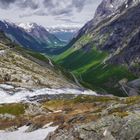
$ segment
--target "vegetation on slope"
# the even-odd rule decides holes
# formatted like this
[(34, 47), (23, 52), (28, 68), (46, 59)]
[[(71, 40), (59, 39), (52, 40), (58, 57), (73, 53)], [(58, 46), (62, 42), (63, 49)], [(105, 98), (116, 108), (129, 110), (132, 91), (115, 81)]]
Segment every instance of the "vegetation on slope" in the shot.
[(0, 105), (0, 114), (9, 114), (18, 116), (24, 114), (26, 109), (27, 109), (27, 105), (23, 104), (8, 104), (4, 105)]
[[(122, 94), (122, 93), (121, 89), (120, 91), (121, 85), (119, 85), (119, 81), (126, 78), (128, 81), (137, 78), (128, 69), (125, 65), (115, 65), (107, 63), (106, 62), (107, 58), (108, 60), (109, 54), (105, 51), (101, 51), (97, 49), (95, 45), (91, 42), (92, 43), (85, 44), (89, 41), (91, 41), (90, 37), (82, 37), (75, 45), (65, 52), (59, 56), (54, 61), (59, 64), (70, 72), (72, 72), (79, 80), (84, 86), (92, 89), (97, 91), (101, 93), (108, 93), (113, 94), (119, 96), (126, 96), (126, 93)], [(102, 39), (101, 43), (105, 40), (103, 39)]]

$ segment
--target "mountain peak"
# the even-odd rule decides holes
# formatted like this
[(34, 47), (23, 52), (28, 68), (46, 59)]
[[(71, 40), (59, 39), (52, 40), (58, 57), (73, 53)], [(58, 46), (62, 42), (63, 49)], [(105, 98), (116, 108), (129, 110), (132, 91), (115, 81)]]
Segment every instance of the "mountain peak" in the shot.
[(103, 0), (100, 5), (99, 5), (97, 9), (93, 20), (94, 20), (94, 24), (96, 25), (97, 24), (101, 21), (105, 19), (106, 17), (111, 16), (115, 14), (118, 14), (125, 10), (127, 10), (127, 9), (132, 7), (133, 6), (137, 5), (140, 1), (138, 0)]
[[(0, 30), (4, 31), (8, 37), (12, 38), (10, 39), (16, 42), (25, 48), (27, 48), (36, 51), (46, 53), (50, 53), (52, 54), (55, 50), (57, 53), (58, 49), (61, 49), (65, 44), (54, 35), (48, 32), (45, 28), (41, 26), (36, 24), (37, 23), (13, 23), (5, 21), (0, 21)], [(60, 48), (55, 49), (57, 45)]]
[(73, 32), (71, 33), (76, 32), (81, 28), (76, 26), (75, 27), (71, 26), (73, 27), (68, 26), (70, 27), (64, 26), (58, 26), (54, 27), (48, 27), (47, 29), (50, 33), (61, 32)]
[(16, 25), (21, 28), (22, 28), (27, 31), (29, 32), (33, 29), (39, 27), (41, 27), (35, 23), (32, 23), (28, 22), (26, 23), (20, 23)]

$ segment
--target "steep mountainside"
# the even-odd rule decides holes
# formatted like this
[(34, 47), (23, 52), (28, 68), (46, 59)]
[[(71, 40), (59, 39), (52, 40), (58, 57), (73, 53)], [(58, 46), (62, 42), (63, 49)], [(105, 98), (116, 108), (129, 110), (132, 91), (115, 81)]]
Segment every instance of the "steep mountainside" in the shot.
[(37, 25), (38, 24), (21, 24), (18, 26), (13, 23), (11, 23), (4, 21), (0, 21), (0, 29), (4, 31), (8, 37), (9, 37), (14, 41), (25, 48), (30, 49), (34, 51), (49, 54), (54, 54), (60, 52), (58, 51), (64, 47), (64, 42), (61, 41), (53, 35), (47, 31), (46, 30), (46, 29), (42, 27)]
[[(128, 82), (139, 78), (140, 74), (140, 22), (139, 18), (140, 12), (140, 4), (139, 0), (118, 0), (120, 1), (114, 0), (104, 0), (97, 9), (94, 19), (85, 25), (79, 32), (78, 36), (72, 40), (72, 41), (69, 45), (70, 48), (64, 53), (56, 60), (59, 64), (75, 74), (79, 79), (83, 85), (87, 86), (98, 91), (102, 91), (102, 93), (110, 93), (121, 96), (140, 94), (139, 88), (135, 88), (135, 86), (130, 85)], [(138, 79), (136, 84), (140, 84)]]
[(139, 0), (117, 0), (119, 1), (115, 0), (103, 0), (96, 10), (94, 18), (86, 24), (85, 25), (80, 31), (79, 29), (79, 32), (77, 36), (73, 39), (73, 42), (72, 40), (69, 46), (68, 44), (68, 47), (72, 46), (70, 45), (76, 42), (81, 36), (89, 32), (90, 31), (95, 29), (97, 25), (98, 24), (102, 21), (104, 21), (108, 20), (113, 17), (120, 14), (120, 13), (124, 12), (130, 8), (137, 5), (139, 2)]
[(64, 45), (62, 41), (61, 41), (54, 35), (49, 32), (42, 26), (40, 26), (35, 23), (21, 23), (17, 25), (19, 26), (18, 27), (22, 28), (24, 30), (28, 33), (34, 38), (36, 38), (37, 41), (45, 45), (46, 43), (46, 47), (47, 45), (49, 49), (49, 47), (52, 48), (50, 47), (54, 48), (52, 47), (56, 48), (55, 47), (57, 48), (59, 46)]

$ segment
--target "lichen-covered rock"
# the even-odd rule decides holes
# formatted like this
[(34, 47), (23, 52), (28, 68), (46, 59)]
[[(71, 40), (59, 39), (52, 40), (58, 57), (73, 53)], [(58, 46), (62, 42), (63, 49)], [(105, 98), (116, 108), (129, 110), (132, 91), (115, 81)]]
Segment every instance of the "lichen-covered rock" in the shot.
[[(81, 98), (80, 97), (77, 97), (78, 99), (73, 99), (78, 102), (75, 102), (74, 106), (73, 107), (71, 106), (72, 109), (66, 114), (66, 119), (64, 119), (64, 123), (60, 125), (59, 128), (55, 132), (53, 132), (48, 135), (45, 140), (139, 140), (140, 139), (140, 110), (139, 109), (140, 108), (140, 97), (139, 96), (136, 96), (136, 97), (129, 97), (129, 98), (114, 98), (114, 97), (93, 97), (93, 96), (83, 96)], [(88, 110), (84, 110), (84, 107), (81, 106), (81, 104), (79, 105), (82, 102), (83, 106), (87, 106)], [(73, 117), (68, 117), (68, 116), (71, 116), (71, 114), (74, 114), (75, 110), (77, 114), (74, 115), (72, 115)], [(78, 122), (77, 119), (82, 119), (83, 120)], [(80, 113), (78, 113), (78, 109), (80, 110), (81, 109), (81, 112)], [(90, 102), (90, 104), (86, 104)], [(78, 105), (78, 109), (77, 109), (77, 105)], [(65, 120), (68, 119), (68, 121)], [(95, 116), (97, 117), (95, 118)], [(73, 123), (74, 120), (74, 123)], [(66, 103), (65, 104), (66, 105)]]
[(96, 122), (91, 122), (87, 124), (79, 125), (72, 126), (71, 128), (67, 129), (58, 129), (58, 130), (54, 132), (49, 134), (49, 135), (45, 140), (85, 140), (129, 140), (136, 140), (140, 139), (140, 116), (136, 114), (132, 114), (128, 116), (123, 118), (115, 116), (108, 116), (103, 118)]
[(29, 104), (27, 109), (25, 110), (25, 114), (28, 115), (37, 115), (44, 114), (44, 115), (50, 111), (42, 107), (38, 104)]

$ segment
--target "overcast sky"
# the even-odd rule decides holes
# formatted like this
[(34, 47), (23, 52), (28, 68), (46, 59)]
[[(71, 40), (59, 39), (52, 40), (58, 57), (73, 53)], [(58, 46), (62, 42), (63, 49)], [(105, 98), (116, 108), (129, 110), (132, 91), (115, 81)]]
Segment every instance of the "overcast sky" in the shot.
[(89, 20), (93, 18), (95, 11), (95, 10), (101, 1), (102, 0), (0, 0), (0, 17), (1, 19), (5, 19), (14, 22), (33, 22), (37, 23), (46, 27), (50, 26), (65, 25), (69, 26), (73, 26), (78, 25), (76, 26), (81, 26), (87, 22)]

